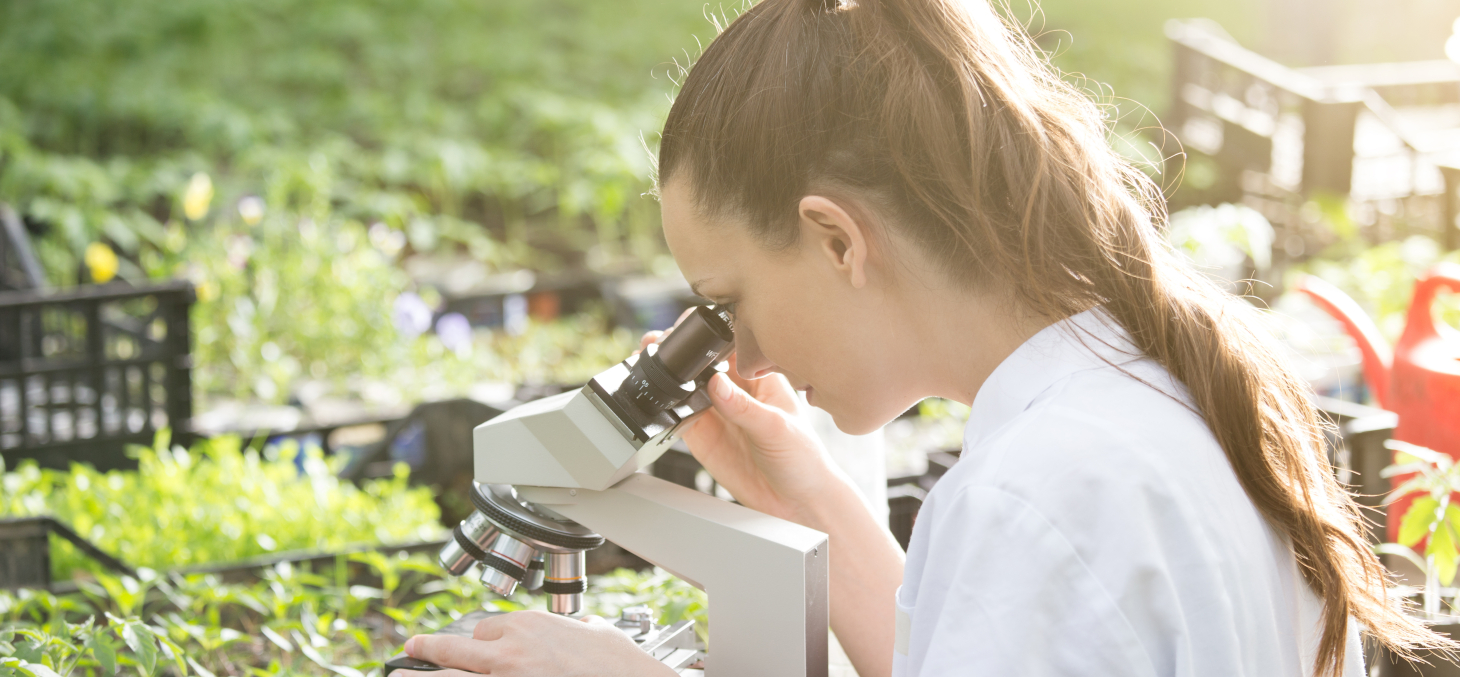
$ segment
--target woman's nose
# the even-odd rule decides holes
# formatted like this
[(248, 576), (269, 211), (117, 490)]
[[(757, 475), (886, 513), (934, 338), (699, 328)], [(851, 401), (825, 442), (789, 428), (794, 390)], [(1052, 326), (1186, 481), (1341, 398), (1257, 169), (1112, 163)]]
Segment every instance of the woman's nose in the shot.
[(737, 373), (742, 379), (751, 380), (761, 378), (775, 372), (775, 365), (762, 354), (750, 333), (737, 329), (735, 344), (735, 360), (734, 367)]

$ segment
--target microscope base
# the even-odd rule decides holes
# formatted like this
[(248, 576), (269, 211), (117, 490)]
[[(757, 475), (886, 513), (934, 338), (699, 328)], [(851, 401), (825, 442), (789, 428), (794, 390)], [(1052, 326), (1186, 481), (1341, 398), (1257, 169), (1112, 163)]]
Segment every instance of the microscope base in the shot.
[[(699, 677), (704, 671), (689, 666), (699, 664), (704, 655), (698, 650), (693, 621), (685, 620), (669, 626), (653, 625), (648, 632), (641, 632), (640, 627), (627, 627), (622, 623), (617, 624), (643, 649), (684, 677)], [(471, 637), (475, 627), (481, 620), (504, 613), (492, 611), (475, 611), (468, 614), (439, 630), (437, 634), (442, 634)], [(439, 666), (407, 656), (402, 652), (386, 661), (384, 667), (384, 675), (388, 676), (396, 670), (437, 671), (444, 669)]]

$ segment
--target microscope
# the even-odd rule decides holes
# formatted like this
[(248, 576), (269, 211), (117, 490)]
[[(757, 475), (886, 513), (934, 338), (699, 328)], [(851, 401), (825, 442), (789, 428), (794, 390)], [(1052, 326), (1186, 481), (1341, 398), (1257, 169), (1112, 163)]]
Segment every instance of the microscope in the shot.
[[(823, 677), (827, 676), (828, 558), (827, 535), (640, 472), (667, 450), (698, 414), (711, 406), (706, 386), (733, 349), (733, 319), (723, 308), (697, 306), (663, 340), (592, 378), (583, 388), (519, 405), (474, 429), (474, 512), (457, 526), (440, 554), (440, 565), (454, 576), (477, 572), (486, 588), (507, 597), (519, 586), (546, 594), (550, 612), (566, 615), (580, 613), (586, 588), (585, 553), (609, 540), (708, 593), (710, 620), (708, 652), (700, 652), (690, 620), (661, 627), (645, 607), (625, 609), (617, 623), (641, 648), (680, 674), (716, 677)], [(476, 611), (441, 631), (469, 636), (476, 621), (490, 613)], [(387, 674), (393, 669), (431, 670), (436, 666), (400, 656), (387, 662)]]

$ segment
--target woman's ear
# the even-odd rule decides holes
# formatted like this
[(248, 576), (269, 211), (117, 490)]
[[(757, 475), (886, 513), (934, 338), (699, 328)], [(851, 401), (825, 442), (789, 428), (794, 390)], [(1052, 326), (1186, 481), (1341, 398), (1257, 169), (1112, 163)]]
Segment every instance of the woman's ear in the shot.
[(870, 239), (866, 224), (852, 217), (850, 213), (831, 199), (814, 194), (802, 198), (799, 204), (799, 217), (802, 242), (811, 245), (816, 253), (826, 257), (836, 271), (844, 275), (854, 288), (863, 288), (867, 282), (867, 267)]

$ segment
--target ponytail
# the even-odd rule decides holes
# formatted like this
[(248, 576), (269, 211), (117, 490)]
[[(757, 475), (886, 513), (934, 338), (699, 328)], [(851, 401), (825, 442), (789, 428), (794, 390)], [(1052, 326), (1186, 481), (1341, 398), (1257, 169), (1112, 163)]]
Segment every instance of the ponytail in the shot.
[(1140, 349), (1188, 387), (1195, 407), (1215, 435), (1244, 490), (1267, 521), (1288, 540), (1307, 582), (1325, 606), (1315, 674), (1340, 674), (1349, 619), (1402, 656), (1421, 648), (1449, 649), (1455, 645), (1425, 629), (1386, 598), (1386, 573), (1364, 539), (1357, 506), (1328, 470), (1323, 427), (1308, 397), (1308, 386), (1287, 366), (1248, 304), (1222, 291), (1171, 251), (1158, 228), (1165, 216), (1160, 193), (1151, 180), (1109, 148), (1105, 121), (1095, 103), (1059, 78), (1025, 33), (979, 0), (763, 0), (730, 24), (705, 51), (684, 82), (663, 130), (657, 174), (662, 185), (683, 174), (703, 212), (744, 220), (767, 248), (794, 245), (796, 206), (801, 196), (820, 190), (853, 192), (893, 220), (906, 238), (922, 246), (950, 278), (972, 287), (1005, 289), (1034, 311), (1056, 320), (1101, 305), (1126, 329)]

